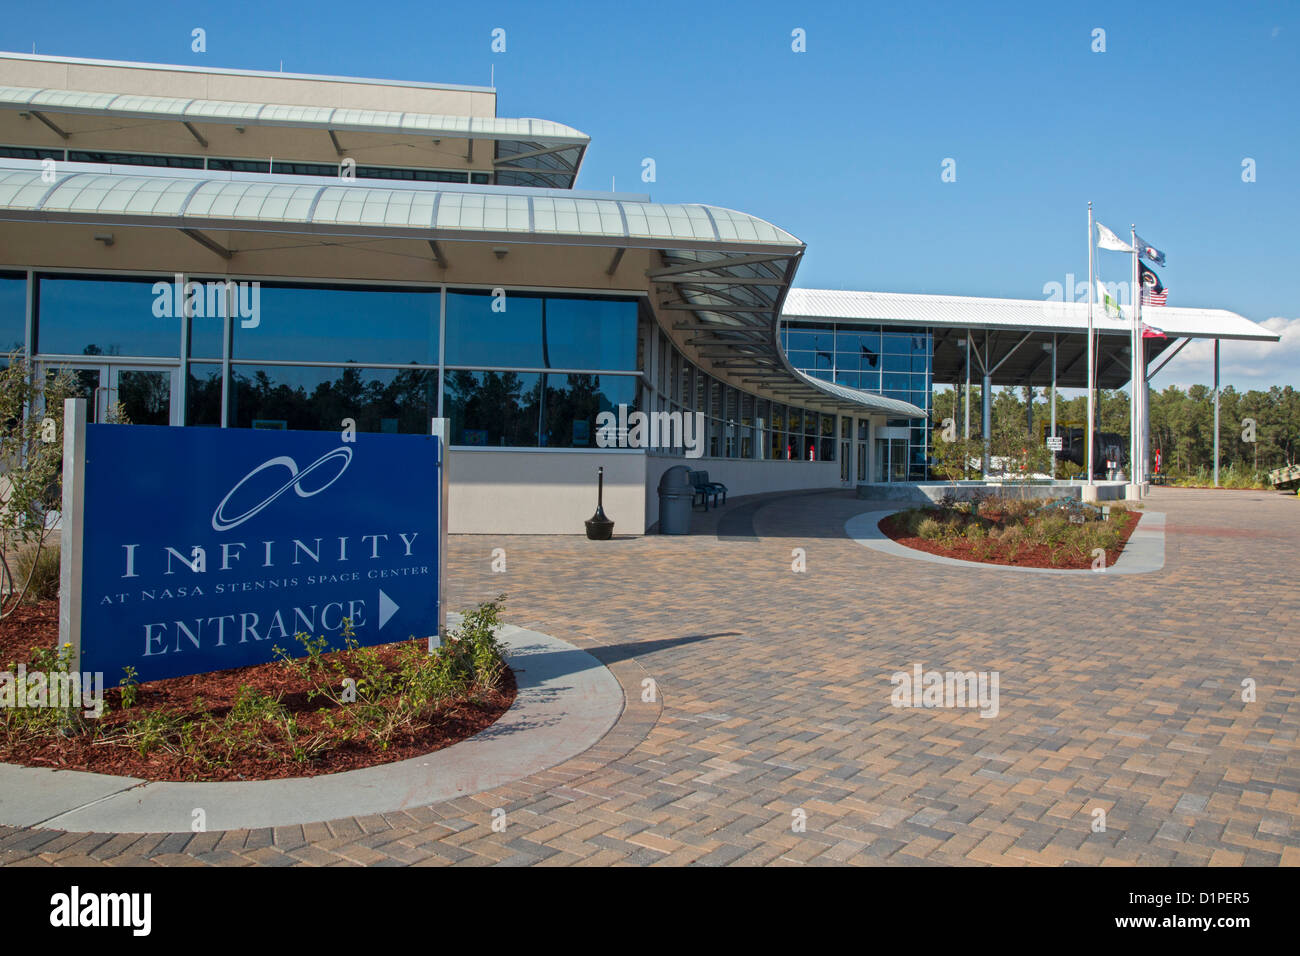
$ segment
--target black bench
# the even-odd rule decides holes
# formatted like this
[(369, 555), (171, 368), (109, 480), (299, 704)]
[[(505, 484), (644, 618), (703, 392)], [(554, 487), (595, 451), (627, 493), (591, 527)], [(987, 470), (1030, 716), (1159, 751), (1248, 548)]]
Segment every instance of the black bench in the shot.
[(724, 484), (710, 481), (707, 471), (693, 471), (689, 473), (694, 492), (692, 507), (698, 502), (708, 511), (708, 498), (712, 495), (714, 507), (718, 506), (718, 496), (721, 495), (723, 504), (726, 503), (727, 488)]

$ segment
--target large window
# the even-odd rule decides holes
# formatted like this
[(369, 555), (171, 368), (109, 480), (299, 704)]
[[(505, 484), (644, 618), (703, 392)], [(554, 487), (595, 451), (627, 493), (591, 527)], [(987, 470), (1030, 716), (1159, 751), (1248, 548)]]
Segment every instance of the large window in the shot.
[(25, 348), (26, 282), (26, 276), (4, 273), (0, 273), (0, 358), (11, 352)]
[[(373, 369), (351, 366), (341, 368), (235, 365), (232, 370), (229, 422), (232, 426), (273, 429), (342, 430), (344, 419), (351, 418), (359, 431), (427, 434), (436, 409), (437, 371), (432, 369)], [(192, 368), (190, 389), (193, 395), (196, 377)]]
[(605, 410), (616, 413), (619, 405), (638, 408), (636, 376), (488, 371), (447, 370), (444, 411), (451, 424), (451, 444), (472, 446), (578, 448), (596, 447), (597, 415)]
[[(153, 278), (130, 279), (51, 276), (37, 277), (37, 348), (44, 354), (158, 357), (180, 358), (180, 319), (175, 317), (172, 305), (172, 277), (164, 278), (168, 291), (155, 295)], [(168, 300), (165, 305), (157, 300), (164, 294)], [(165, 313), (161, 318), (154, 311)]]
[[(255, 289), (246, 285), (235, 290), (240, 299), (239, 322), (233, 322), (233, 358), (240, 360), (299, 360), (309, 362), (343, 362), (400, 364), (438, 364), (438, 349), (440, 296), (438, 290), (338, 286), (328, 287), (263, 283)], [(201, 353), (195, 349), (200, 339), (193, 331), (203, 320), (193, 321), (191, 356), (220, 359), (220, 338), (204, 334), (202, 348), (216, 352)], [(256, 316), (242, 317), (255, 310)]]
[(524, 369), (637, 370), (637, 300), (542, 296), (526, 293), (495, 295), (486, 290), (479, 292), (452, 292), (447, 295), (446, 364), (456, 366), (483, 367), (510, 367)]

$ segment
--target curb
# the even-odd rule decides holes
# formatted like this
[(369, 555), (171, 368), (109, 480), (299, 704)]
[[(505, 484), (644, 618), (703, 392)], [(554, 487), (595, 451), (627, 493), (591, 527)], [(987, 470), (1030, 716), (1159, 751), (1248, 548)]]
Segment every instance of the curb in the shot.
[(951, 567), (974, 568), (1040, 574), (1100, 576), (1147, 573), (1162, 570), (1165, 563), (1165, 513), (1143, 512), (1120, 557), (1115, 564), (1100, 571), (1087, 569), (1035, 568), (970, 561), (932, 554), (898, 544), (876, 526), (885, 517), (906, 509), (895, 508), (858, 514), (845, 522), (844, 528), (847, 535), (862, 546), (894, 557), (902, 557)]
[(190, 833), (196, 809), (204, 810), (206, 832), (285, 826), (406, 810), (496, 788), (565, 762), (594, 746), (618, 721), (624, 709), (624, 689), (612, 673), (591, 654), (555, 637), (503, 624), (497, 636), (508, 649), (517, 684), (516, 702), (497, 722), (471, 738), (426, 755), (378, 766), (313, 777), (245, 782), (149, 782), (138, 778), (0, 764), (0, 825), (81, 832), (122, 833)]

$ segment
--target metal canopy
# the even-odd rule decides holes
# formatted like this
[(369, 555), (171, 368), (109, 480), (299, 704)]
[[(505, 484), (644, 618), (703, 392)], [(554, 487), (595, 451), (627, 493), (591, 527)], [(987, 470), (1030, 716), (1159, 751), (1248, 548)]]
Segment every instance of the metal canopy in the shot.
[(258, 232), (305, 235), (403, 238), (431, 242), (433, 258), (446, 267), (440, 241), (477, 241), (656, 249), (663, 265), (647, 275), (668, 314), (689, 315), (701, 351), (716, 356), (715, 368), (770, 378), (793, 403), (828, 411), (869, 411), (923, 418), (924, 412), (915, 406), (808, 378), (790, 367), (780, 346), (777, 329), (782, 303), (805, 247), (796, 237), (754, 216), (713, 206), (562, 197), (500, 187), (458, 188), (454, 183), (398, 188), (354, 182), (325, 184), (288, 177), (168, 169), (167, 175), (141, 175), (136, 171), (63, 172), (50, 184), (35, 161), (0, 160), (0, 220), (173, 228), (222, 255), (239, 253), (219, 246), (204, 231)]
[(924, 410), (908, 403), (814, 379), (791, 367), (779, 342), (780, 309), (803, 251), (802, 243), (797, 248), (769, 255), (744, 255), (718, 256), (714, 251), (662, 251), (663, 267), (647, 273), (659, 290), (658, 306), (661, 311), (691, 311), (689, 344), (697, 348), (701, 357), (713, 362), (716, 371), (737, 373), (743, 382), (756, 383), (766, 393), (780, 395), (784, 401), (818, 409), (849, 413), (869, 411), (913, 418), (925, 417)]
[[(965, 380), (967, 355), (961, 341), (969, 337), (972, 342), (971, 375), (980, 376), (985, 352), (995, 386), (1049, 386), (1052, 379), (1050, 347), (1055, 337), (1057, 348), (1057, 387), (1086, 388), (1087, 349), (1086, 345), (1087, 303), (835, 290), (791, 289), (782, 312), (786, 321), (929, 328), (933, 335), (933, 382), (943, 384)], [(1279, 336), (1240, 315), (1225, 310), (1176, 307), (1147, 307), (1142, 314), (1143, 323), (1164, 332), (1166, 337), (1144, 338), (1148, 364), (1179, 340), (1202, 338), (1278, 341)], [(1129, 383), (1129, 339), (1132, 322), (1126, 317), (1105, 316), (1094, 306), (1094, 329), (1097, 334), (1098, 388), (1118, 389)]]
[(494, 164), (500, 185), (512, 185), (572, 188), (590, 138), (578, 130), (550, 121), (532, 118), (472, 117), (331, 107), (315, 107), (19, 87), (0, 87), (0, 109), (23, 110), (51, 126), (46, 114), (68, 114), (182, 123), (202, 144), (196, 125), (209, 124), (319, 129), (336, 137), (338, 133), (371, 133), (419, 137), (465, 139), (496, 142)]
[(762, 220), (736, 211), (691, 204), (659, 204), (616, 199), (569, 198), (501, 187), (458, 188), (457, 184), (421, 184), (419, 188), (312, 180), (302, 178), (179, 170), (147, 175), (110, 169), (106, 172), (64, 172), (51, 183), (43, 181), (39, 161), (0, 160), (0, 220), (143, 226), (197, 229), (470, 241), (515, 242), (658, 249), (711, 250), (710, 259), (726, 253), (787, 256), (803, 252), (800, 240)]

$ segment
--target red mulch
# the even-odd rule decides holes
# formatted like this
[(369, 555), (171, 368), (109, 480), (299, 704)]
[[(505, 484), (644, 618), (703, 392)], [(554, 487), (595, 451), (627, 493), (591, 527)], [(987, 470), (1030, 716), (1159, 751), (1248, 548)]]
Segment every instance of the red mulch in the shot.
[[(902, 545), (936, 555), (980, 563), (986, 563), (1020, 567), (1091, 570), (1092, 554), (1080, 555), (1076, 551), (1060, 552), (1060, 559), (1054, 563), (1052, 549), (1044, 545), (1036, 546), (1020, 545), (1013, 559), (1006, 547), (988, 540), (974, 541), (961, 537), (948, 544), (908, 534), (901, 521), (902, 513), (888, 516), (879, 522), (878, 527), (893, 540)], [(1140, 518), (1138, 512), (1114, 511), (1111, 520), (1125, 522), (1118, 545), (1106, 551), (1106, 567), (1114, 566)], [(1002, 516), (981, 512), (981, 516), (996, 521)], [(976, 548), (983, 548), (985, 553), (981, 555)]]
[[(309, 776), (363, 768), (427, 754), (465, 739), (487, 728), (511, 707), (517, 693), (514, 675), (507, 667), (497, 688), (472, 700), (460, 701), (437, 712), (426, 731), (392, 737), (386, 750), (371, 740), (345, 740), (342, 730), (328, 731), (320, 708), (333, 706), (322, 698), (307, 701), (308, 683), (293, 675), (278, 661), (257, 666), (142, 683), (134, 707), (122, 710), (120, 692), (112, 675), (105, 675), (106, 713), (98, 720), (107, 727), (121, 725), (143, 713), (142, 708), (196, 716), (205, 709), (219, 720), (227, 714), (241, 685), (249, 685), (264, 693), (283, 695), (281, 703), (295, 716), (304, 736), (324, 731), (332, 737), (327, 748), (303, 765), (262, 754), (237, 754), (229, 765), (200, 769), (184, 755), (155, 750), (144, 756), (125, 746), (92, 744), (89, 735), (11, 746), (0, 738), (0, 762), (134, 776), (151, 780), (246, 780)], [(22, 605), (0, 623), (0, 670), (9, 669), (10, 662), (28, 662), (33, 647), (55, 647), (58, 635), (58, 602), (47, 601), (32, 605)], [(395, 662), (401, 643), (375, 647), (385, 664)]]

